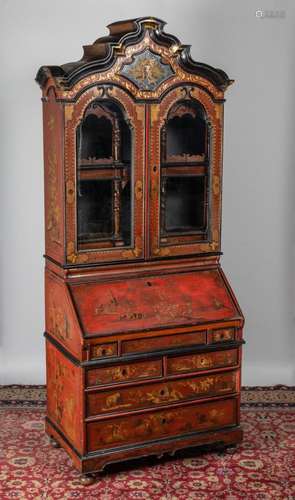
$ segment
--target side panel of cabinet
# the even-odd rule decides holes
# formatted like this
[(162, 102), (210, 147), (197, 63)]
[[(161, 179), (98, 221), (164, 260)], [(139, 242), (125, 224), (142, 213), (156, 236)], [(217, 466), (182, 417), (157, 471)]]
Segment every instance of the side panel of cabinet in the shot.
[[(130, 96), (119, 87), (106, 85), (96, 86), (84, 91), (74, 104), (70, 103), (65, 104), (65, 141), (66, 145), (65, 156), (66, 210), (66, 260), (69, 265), (102, 263), (129, 260), (143, 259), (144, 255), (144, 203), (145, 181), (144, 177), (145, 145), (145, 109), (144, 104), (136, 104)], [(101, 108), (100, 114), (108, 114), (102, 109), (110, 103), (121, 108), (126, 123), (131, 130), (132, 139), (131, 144), (131, 206), (130, 225), (131, 231), (130, 242), (125, 244), (118, 235), (118, 214), (120, 210), (120, 178), (122, 166), (116, 155), (116, 147), (112, 146), (113, 153), (107, 152), (104, 157), (105, 162), (97, 157), (95, 149), (85, 154), (78, 166), (77, 157), (79, 149), (77, 142), (78, 130), (82, 121), (89, 112), (89, 107), (93, 109), (92, 114), (100, 115), (97, 109)], [(106, 219), (113, 218), (112, 227), (107, 227), (100, 221), (88, 224), (93, 228), (94, 238), (86, 238), (79, 246), (79, 231), (78, 194), (82, 179), (85, 183), (102, 178), (105, 171), (105, 179), (110, 179), (112, 175), (115, 180), (110, 188), (113, 198)], [(101, 209), (104, 193), (100, 185), (100, 191), (93, 187), (89, 190), (98, 198), (93, 201), (90, 210), (94, 213)], [(100, 234), (111, 232), (113, 236), (98, 239), (96, 244), (95, 235), (99, 229), (99, 224), (104, 225)], [(113, 133), (115, 142), (117, 131)], [(81, 169), (77, 176), (77, 167)], [(121, 137), (120, 144), (124, 142)]]
[(54, 90), (50, 88), (47, 96), (43, 100), (43, 123), (44, 145), (44, 177), (45, 199), (45, 251), (46, 255), (59, 262), (63, 263), (64, 257), (64, 219), (63, 164), (63, 106), (55, 100)]
[(47, 385), (47, 415), (50, 420), (66, 437), (76, 450), (83, 454), (84, 450), (83, 421), (83, 372), (81, 368), (76, 366), (49, 342), (46, 342), (46, 349)]
[(52, 273), (47, 270), (45, 272), (45, 311), (46, 315), (45, 324), (46, 332), (57, 341), (72, 354), (76, 357), (80, 359), (81, 355), (82, 335), (74, 307), (66, 284), (62, 280)]
[[(205, 90), (185, 84), (183, 86), (172, 89), (165, 95), (160, 104), (150, 104), (150, 154), (149, 158), (150, 190), (150, 222), (149, 226), (150, 246), (150, 258), (156, 258), (216, 252), (220, 251), (221, 207), (222, 151), (223, 102), (215, 102)], [(189, 128), (189, 123), (194, 119), (201, 121), (199, 109), (202, 110), (203, 129), (199, 135)], [(201, 145), (202, 139), (205, 143), (203, 151)], [(180, 123), (184, 116), (186, 123)]]

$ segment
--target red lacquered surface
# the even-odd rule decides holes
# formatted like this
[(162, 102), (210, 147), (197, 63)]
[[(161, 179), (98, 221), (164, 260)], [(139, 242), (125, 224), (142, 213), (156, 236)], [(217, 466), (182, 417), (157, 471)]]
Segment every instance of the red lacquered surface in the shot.
[(223, 319), (227, 320), (240, 317), (227, 288), (218, 270), (207, 270), (205, 271), (170, 275), (109, 282), (105, 283), (91, 283), (70, 285), (78, 313), (86, 334), (106, 333), (135, 330), (148, 329), (159, 327), (207, 322)]

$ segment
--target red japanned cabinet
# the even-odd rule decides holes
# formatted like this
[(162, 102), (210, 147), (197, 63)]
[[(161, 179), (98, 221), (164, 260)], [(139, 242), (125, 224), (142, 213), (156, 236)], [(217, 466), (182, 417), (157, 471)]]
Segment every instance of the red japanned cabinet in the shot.
[(232, 82), (223, 71), (192, 60), (188, 46), (181, 45), (177, 38), (163, 31), (164, 22), (153, 17), (121, 21), (109, 25), (110, 34), (85, 47), (81, 61), (58, 66), (41, 67), (36, 78), (42, 89), (44, 128), (46, 259), (45, 277), (46, 291), (47, 407), (46, 432), (67, 451), (87, 484), (93, 479), (92, 474), (110, 463), (150, 455), (172, 454), (179, 449), (207, 444), (232, 445), (243, 439), (240, 424), (240, 376), (243, 315), (220, 266), (223, 113), (224, 91)]

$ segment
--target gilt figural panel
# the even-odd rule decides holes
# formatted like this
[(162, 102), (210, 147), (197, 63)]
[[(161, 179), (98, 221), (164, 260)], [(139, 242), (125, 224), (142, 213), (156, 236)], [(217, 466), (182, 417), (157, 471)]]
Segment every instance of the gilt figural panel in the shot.
[(132, 81), (141, 90), (154, 90), (163, 82), (172, 76), (174, 73), (170, 65), (163, 63), (160, 56), (152, 52), (148, 48), (145, 51), (134, 56), (132, 63), (124, 65), (121, 70), (121, 74)]

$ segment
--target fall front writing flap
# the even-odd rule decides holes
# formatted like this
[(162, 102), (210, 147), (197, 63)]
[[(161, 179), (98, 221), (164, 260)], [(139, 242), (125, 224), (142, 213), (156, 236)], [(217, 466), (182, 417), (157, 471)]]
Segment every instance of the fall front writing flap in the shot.
[(115, 333), (184, 325), (190, 325), (215, 321), (242, 320), (242, 317), (219, 270), (215, 269), (179, 274), (171, 274), (124, 280), (117, 280), (106, 282), (94, 282), (75, 284), (70, 285), (76, 309), (80, 319), (84, 333), (89, 335)]

